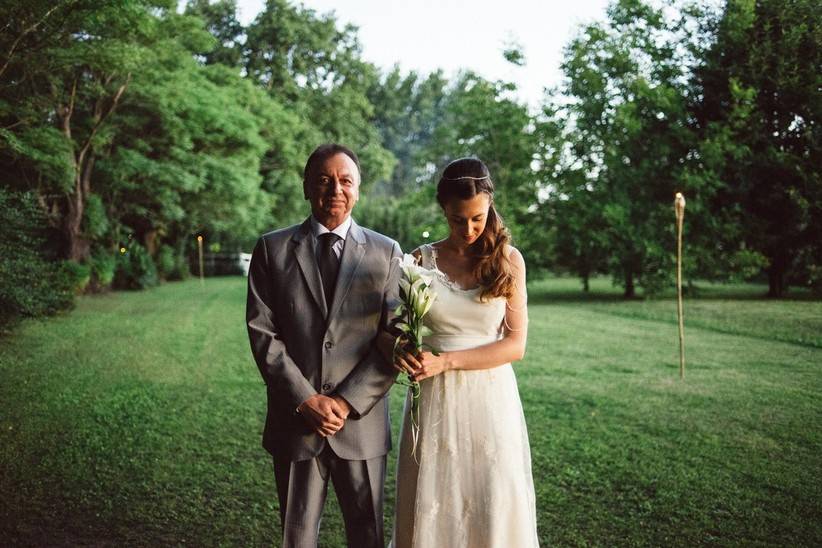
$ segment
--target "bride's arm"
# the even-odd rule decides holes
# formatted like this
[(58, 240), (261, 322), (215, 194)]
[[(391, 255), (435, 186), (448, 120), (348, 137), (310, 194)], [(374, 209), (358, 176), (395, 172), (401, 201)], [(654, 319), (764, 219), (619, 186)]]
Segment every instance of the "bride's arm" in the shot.
[(441, 353), (438, 357), (429, 352), (424, 352), (419, 360), (420, 368), (415, 369), (415, 378), (419, 380), (436, 375), (448, 370), (473, 370), (488, 369), (522, 359), (525, 353), (528, 321), (525, 265), (521, 253), (512, 247), (509, 259), (512, 263), (515, 285), (514, 295), (507, 300), (503, 336), (500, 340), (471, 349)]

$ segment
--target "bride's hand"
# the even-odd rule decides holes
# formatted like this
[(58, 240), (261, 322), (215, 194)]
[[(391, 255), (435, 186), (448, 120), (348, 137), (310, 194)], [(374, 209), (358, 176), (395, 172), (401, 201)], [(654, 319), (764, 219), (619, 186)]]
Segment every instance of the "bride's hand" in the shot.
[(421, 362), (421, 367), (415, 370), (414, 379), (418, 382), (426, 378), (438, 375), (448, 370), (448, 363), (445, 354), (441, 352), (439, 356), (427, 351), (422, 353), (418, 361)]
[(401, 373), (406, 373), (412, 377), (422, 366), (419, 360), (419, 356), (408, 352), (402, 349), (397, 349), (394, 353), (394, 359), (393, 366)]

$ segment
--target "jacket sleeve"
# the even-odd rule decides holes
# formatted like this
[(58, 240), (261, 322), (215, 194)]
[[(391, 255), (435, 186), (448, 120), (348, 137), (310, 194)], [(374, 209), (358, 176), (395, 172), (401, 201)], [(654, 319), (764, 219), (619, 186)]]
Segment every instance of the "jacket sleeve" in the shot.
[[(374, 342), (371, 350), (338, 386), (336, 394), (344, 398), (352, 408), (352, 418), (358, 418), (367, 414), (385, 395), (394, 383), (398, 372), (384, 358)], [(385, 331), (389, 330), (394, 311), (398, 303), (399, 282), (399, 275), (400, 269), (398, 260), (402, 255), (399, 245), (394, 241), (391, 253), (389, 272), (383, 288), (383, 302), (381, 318), (381, 329)]]
[(265, 241), (261, 238), (256, 244), (249, 267), (246, 318), (252, 353), (265, 383), (288, 407), (295, 409), (304, 401), (318, 392), (305, 377), (292, 359), (279, 335), (278, 320), (275, 315), (273, 277), (270, 273), (270, 267)]

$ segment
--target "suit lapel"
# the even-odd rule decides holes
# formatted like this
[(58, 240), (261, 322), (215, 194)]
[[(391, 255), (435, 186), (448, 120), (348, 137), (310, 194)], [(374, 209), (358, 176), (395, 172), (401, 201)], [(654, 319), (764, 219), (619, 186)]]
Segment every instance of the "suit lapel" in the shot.
[(345, 242), (341, 258), (340, 268), (334, 293), (334, 297), (329, 316), (328, 314), (329, 322), (337, 313), (342, 303), (345, 299), (354, 279), (358, 267), (365, 253), (365, 235), (361, 228), (352, 220)]
[(328, 317), (328, 310), (323, 293), (319, 270), (316, 260), (316, 256), (314, 248), (313, 239), (310, 234), (311, 228), (310, 219), (307, 219), (292, 238), (295, 244), (294, 251), (303, 276), (311, 294), (324, 317)]

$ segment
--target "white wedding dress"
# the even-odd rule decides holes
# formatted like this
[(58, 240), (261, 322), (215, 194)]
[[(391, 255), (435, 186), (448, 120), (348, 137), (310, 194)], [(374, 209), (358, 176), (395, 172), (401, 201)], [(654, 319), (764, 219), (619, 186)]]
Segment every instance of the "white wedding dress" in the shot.
[[(527, 430), (515, 377), (511, 363), (490, 369), (470, 371), (450, 371), (421, 381), (420, 412), (420, 435), (416, 454), (419, 465), (413, 457), (409, 413), (410, 397), (406, 402), (398, 457), (394, 536), (390, 546), (398, 548), (530, 548), (538, 546), (534, 490)], [(477, 347), (499, 340), (506, 308), (506, 299), (497, 298), (484, 302), (479, 301), (480, 289), (461, 290), (436, 267), (436, 249), (426, 244), (421, 249), (424, 267), (438, 272), (431, 285), (438, 297), (423, 321), (434, 333), (424, 341), (437, 350), (450, 351)]]

